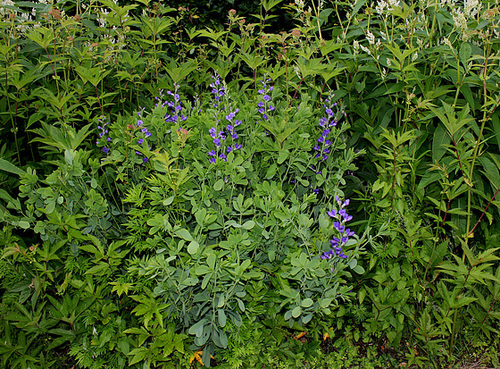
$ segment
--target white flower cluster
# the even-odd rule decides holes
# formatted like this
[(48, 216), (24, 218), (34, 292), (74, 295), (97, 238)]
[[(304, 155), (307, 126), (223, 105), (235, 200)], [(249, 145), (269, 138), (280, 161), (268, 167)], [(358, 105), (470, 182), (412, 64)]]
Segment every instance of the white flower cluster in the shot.
[(369, 43), (371, 45), (375, 44), (375, 38), (373, 34), (369, 31), (367, 31), (367, 36), (366, 36)]
[[(15, 22), (15, 27), (16, 31), (22, 34), (27, 33), (30, 29), (34, 29), (40, 27), (41, 25), (40, 23), (35, 21), (37, 13), (36, 9), (32, 7), (31, 12), (17, 10), (13, 8), (17, 5), (11, 0), (0, 0), (0, 21), (4, 18), (9, 17), (13, 14), (13, 17), (9, 19)], [(39, 0), (37, 4), (48, 4), (48, 2), (52, 3), (54, 0)]]
[(7, 6), (11, 6), (13, 7), (15, 5), (13, 1), (11, 0), (0, 0), (0, 16), (2, 17), (15, 12), (11, 9), (7, 8)]
[(295, 3), (298, 8), (302, 10), (303, 8), (304, 10), (305, 5), (304, 0), (295, 0)]
[(463, 10), (466, 17), (470, 18), (474, 18), (479, 12), (482, 8), (482, 4), (477, 0), (465, 0)]
[(384, 0), (379, 0), (375, 10), (377, 14), (387, 16), (387, 12), (394, 10), (395, 7), (399, 7), (400, 5), (400, 1), (398, 0), (388, 0), (388, 2)]

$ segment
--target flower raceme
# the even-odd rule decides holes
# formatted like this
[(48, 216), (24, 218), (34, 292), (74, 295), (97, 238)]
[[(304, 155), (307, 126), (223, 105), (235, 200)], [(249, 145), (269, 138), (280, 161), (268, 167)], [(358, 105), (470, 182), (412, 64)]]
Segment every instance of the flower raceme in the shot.
[[(314, 147), (315, 153), (316, 151), (315, 157), (319, 162), (327, 160), (329, 156), (331, 149), (332, 141), (328, 138), (331, 132), (331, 128), (336, 126), (341, 118), (346, 115), (338, 108), (338, 104), (332, 101), (334, 94), (330, 92), (329, 98), (325, 100), (325, 104), (323, 106), (325, 109), (325, 114), (320, 120), (318, 124), (322, 130), (321, 136), (317, 139), (317, 143)], [(334, 112), (335, 107), (336, 111)]]
[(275, 107), (271, 103), (271, 98), (270, 94), (274, 88), (273, 86), (269, 86), (266, 84), (272, 80), (263, 78), (260, 82), (262, 83), (262, 89), (259, 89), (258, 92), (262, 96), (262, 100), (258, 104), (258, 111), (262, 116), (265, 121), (269, 119), (268, 113), (274, 111)]
[(167, 91), (167, 95), (173, 97), (173, 100), (163, 102), (162, 105), (163, 107), (167, 106), (169, 111), (165, 115), (165, 122), (169, 122), (176, 123), (180, 121), (184, 121), (188, 118), (184, 115), (180, 115), (183, 109), (182, 104), (180, 97), (178, 93), (179, 85), (174, 83), (174, 92), (170, 91)]
[(321, 255), (321, 259), (330, 259), (336, 256), (343, 259), (347, 258), (343, 251), (343, 246), (345, 246), (349, 239), (351, 237), (355, 235), (355, 232), (350, 230), (350, 228), (346, 228), (346, 223), (352, 220), (352, 216), (347, 213), (345, 207), (349, 205), (350, 200), (341, 201), (336, 195), (336, 201), (338, 205), (339, 210), (333, 209), (327, 212), (328, 216), (336, 220), (334, 222), (334, 227), (338, 234), (338, 237), (333, 237), (330, 241), (332, 248), (326, 252)]
[[(217, 160), (227, 161), (227, 154), (234, 151), (241, 149), (241, 144), (237, 141), (239, 137), (235, 129), (241, 124), (240, 120), (236, 119), (239, 109), (233, 110), (228, 101), (223, 106), (222, 98), (227, 97), (225, 84), (220, 80), (220, 76), (216, 74), (217, 75), (211, 77), (215, 80), (210, 86), (212, 88), (211, 92), (215, 101), (213, 105), (217, 112), (214, 117), (216, 120), (216, 126), (209, 129), (209, 134), (212, 138), (215, 149), (210, 150), (208, 153), (210, 163), (215, 164)], [(227, 125), (219, 130), (219, 123), (222, 127), (221, 119), (223, 115), (225, 122), (223, 123)]]
[(111, 142), (111, 138), (109, 137), (110, 136), (106, 137), (109, 131), (106, 127), (109, 123), (110, 122), (104, 122), (103, 124), (104, 118), (99, 118), (98, 121), (99, 123), (98, 128), (100, 131), (98, 135), (99, 135), (99, 139), (100, 140), (96, 141), (96, 145), (103, 145), (101, 149), (104, 154), (108, 154), (110, 150), (106, 145), (107, 143)]

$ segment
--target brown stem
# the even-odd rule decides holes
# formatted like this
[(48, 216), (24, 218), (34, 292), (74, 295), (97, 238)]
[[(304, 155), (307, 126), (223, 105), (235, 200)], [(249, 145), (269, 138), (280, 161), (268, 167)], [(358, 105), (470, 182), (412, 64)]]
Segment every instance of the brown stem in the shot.
[(482, 219), (491, 203), (493, 201), (500, 190), (500, 187), (495, 193), (488, 203), (486, 207), (483, 211), (483, 212), (473, 228), (469, 233), (468, 236), (470, 236), (474, 231)]

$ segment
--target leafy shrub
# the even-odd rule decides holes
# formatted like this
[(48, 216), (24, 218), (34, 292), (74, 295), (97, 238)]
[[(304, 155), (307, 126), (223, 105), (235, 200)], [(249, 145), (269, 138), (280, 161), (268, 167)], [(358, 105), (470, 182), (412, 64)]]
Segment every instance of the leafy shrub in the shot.
[[(229, 86), (216, 74), (211, 85), (213, 100), (208, 106), (191, 105), (181, 98), (178, 87), (157, 98), (153, 109), (149, 114), (143, 108), (136, 114), (110, 123), (105, 119), (98, 119), (96, 150), (88, 151), (68, 144), (54, 171), (43, 180), (31, 169), (21, 178), (20, 196), (25, 199), (23, 206), (12, 198), (13, 206), (22, 216), (3, 212), (3, 219), (14, 226), (24, 222), (34, 225), (33, 243), (39, 238), (40, 246), (17, 245), (5, 254), (15, 270), (22, 270), (32, 261), (37, 267), (24, 278), (23, 297), (17, 305), (28, 317), (36, 311), (44, 330), (45, 351), (71, 345), (71, 354), (82, 367), (95, 367), (106, 362), (121, 367), (140, 363), (146, 361), (153, 365), (178, 360), (185, 352), (187, 342), (193, 351), (203, 349), (203, 362), (210, 366), (210, 356), (228, 347), (230, 337), (246, 322), (254, 324), (271, 316), (287, 322), (289, 329), (301, 329), (323, 317), (332, 315), (337, 307), (352, 296), (347, 280), (351, 276), (349, 268), (361, 274), (364, 270), (356, 263), (360, 252), (358, 237), (345, 224), (353, 218), (345, 211), (349, 201), (340, 200), (344, 172), (356, 169), (352, 163), (358, 153), (342, 144), (349, 124), (335, 110), (341, 108), (332, 100), (327, 101), (321, 118), (306, 94), (295, 106), (288, 106), (279, 88), (269, 85), (270, 79), (262, 79), (263, 87), (255, 97), (231, 99)], [(8, 317), (20, 329), (5, 348), (15, 366), (19, 362), (14, 347), (24, 333), (21, 317), (13, 312), (14, 306), (11, 302), (4, 307)], [(44, 318), (46, 304), (53, 312), (48, 320)], [(84, 137), (89, 131), (85, 128), (72, 137)], [(31, 306), (21, 305), (31, 296)], [(35, 365), (42, 360), (29, 356)]]

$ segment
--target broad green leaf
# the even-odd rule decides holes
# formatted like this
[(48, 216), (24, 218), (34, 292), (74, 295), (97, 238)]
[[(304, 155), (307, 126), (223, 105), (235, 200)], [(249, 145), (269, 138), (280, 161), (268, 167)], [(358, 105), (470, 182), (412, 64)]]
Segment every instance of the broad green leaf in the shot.
[(448, 134), (444, 125), (438, 125), (434, 132), (432, 143), (432, 159), (433, 163), (440, 162), (441, 158), (443, 157), (447, 150), (446, 146), (451, 143), (451, 138), (449, 134)]
[(185, 228), (181, 228), (177, 230), (176, 229), (175, 233), (177, 236), (187, 241), (194, 241), (194, 239), (188, 230), (184, 229)]
[(213, 187), (215, 191), (219, 191), (222, 190), (224, 182), (223, 183), (223, 179), (219, 179), (214, 185)]
[(199, 243), (193, 240), (193, 241), (190, 242), (187, 249), (189, 254), (193, 255), (196, 254), (199, 248)]
[(0, 170), (1, 170), (14, 174), (21, 175), (26, 174), (26, 172), (8, 161), (2, 158), (0, 158)]
[(301, 306), (305, 308), (307, 308), (313, 305), (314, 303), (314, 302), (311, 298), (307, 298), (301, 301)]
[(255, 222), (252, 220), (248, 220), (250, 221), (247, 221), (240, 227), (246, 230), (250, 230), (251, 229), (255, 226)]
[(300, 306), (296, 306), (292, 311), (292, 316), (295, 318), (299, 317), (301, 315), (302, 311), (301, 307)]
[(219, 324), (221, 327), (225, 327), (227, 319), (226, 315), (223, 309), (219, 309), (217, 310), (218, 314), (218, 320)]

